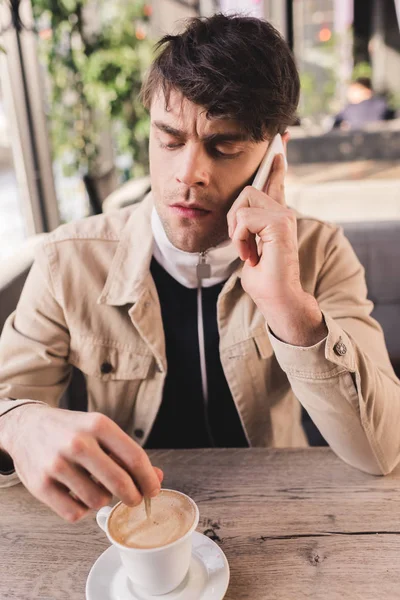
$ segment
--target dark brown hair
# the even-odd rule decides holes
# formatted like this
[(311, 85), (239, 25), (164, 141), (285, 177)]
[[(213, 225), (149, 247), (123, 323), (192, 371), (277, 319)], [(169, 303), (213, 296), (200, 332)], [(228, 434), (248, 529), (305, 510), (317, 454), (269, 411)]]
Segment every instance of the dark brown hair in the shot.
[(372, 91), (373, 89), (372, 82), (370, 78), (368, 77), (359, 77), (355, 79), (353, 83), (359, 84), (360, 85)]
[(295, 63), (289, 47), (276, 29), (269, 23), (260, 19), (236, 15), (216, 14), (208, 18), (195, 18), (191, 20), (183, 33), (176, 35), (166, 35), (156, 45), (157, 55), (142, 86), (141, 97), (144, 106), (149, 110), (154, 94), (162, 88), (168, 109), (170, 90), (179, 90), (186, 99), (206, 109), (208, 118), (229, 118), (237, 121), (252, 140), (257, 141), (285, 131), (286, 127), (294, 122), (299, 96), (300, 83)]

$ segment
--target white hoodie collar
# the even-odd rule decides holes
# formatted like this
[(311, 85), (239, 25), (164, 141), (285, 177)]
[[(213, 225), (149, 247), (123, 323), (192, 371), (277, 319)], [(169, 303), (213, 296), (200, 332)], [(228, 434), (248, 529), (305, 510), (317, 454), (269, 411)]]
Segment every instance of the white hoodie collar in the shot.
[(240, 260), (237, 251), (230, 240), (208, 250), (205, 254), (206, 263), (210, 265), (211, 269), (211, 276), (206, 278), (198, 279), (197, 268), (201, 258), (200, 253), (193, 253), (185, 252), (172, 245), (167, 236), (157, 212), (153, 206), (151, 218), (152, 231), (154, 237), (153, 256), (162, 267), (176, 280), (184, 286), (188, 288), (195, 288), (200, 285), (203, 287), (210, 287), (227, 280), (237, 267)]

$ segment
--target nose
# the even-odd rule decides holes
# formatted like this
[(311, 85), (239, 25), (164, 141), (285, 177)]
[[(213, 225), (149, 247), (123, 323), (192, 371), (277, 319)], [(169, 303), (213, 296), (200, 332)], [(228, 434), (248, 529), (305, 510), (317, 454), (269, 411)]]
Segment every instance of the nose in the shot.
[(182, 183), (189, 187), (196, 186), (206, 187), (209, 183), (210, 176), (209, 172), (210, 168), (209, 158), (201, 147), (196, 144), (187, 144), (179, 156), (179, 162), (176, 174), (176, 180), (178, 183)]

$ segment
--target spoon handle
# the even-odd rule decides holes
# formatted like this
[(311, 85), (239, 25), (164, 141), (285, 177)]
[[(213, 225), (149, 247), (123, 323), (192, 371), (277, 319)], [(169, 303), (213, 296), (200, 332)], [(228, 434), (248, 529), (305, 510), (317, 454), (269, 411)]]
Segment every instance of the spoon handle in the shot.
[(146, 515), (147, 519), (150, 519), (151, 515), (151, 498), (149, 498), (145, 497), (144, 499)]

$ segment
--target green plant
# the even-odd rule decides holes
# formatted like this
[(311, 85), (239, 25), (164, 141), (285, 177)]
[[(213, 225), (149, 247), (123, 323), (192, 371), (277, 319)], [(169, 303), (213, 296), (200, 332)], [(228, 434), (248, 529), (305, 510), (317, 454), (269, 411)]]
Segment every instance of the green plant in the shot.
[(387, 96), (387, 99), (389, 108), (396, 112), (400, 111), (400, 93), (398, 92), (389, 92)]
[(337, 75), (339, 59), (338, 49), (341, 39), (340, 35), (332, 34), (329, 40), (323, 42), (315, 43), (313, 50), (314, 56), (318, 57), (316, 64), (308, 63), (306, 67), (300, 70), (301, 96), (299, 111), (301, 117), (306, 117), (316, 123), (320, 121), (327, 115), (335, 111), (335, 104), (337, 93), (338, 76)]
[(301, 117), (311, 118), (315, 121), (318, 121), (328, 114), (332, 112), (332, 103), (335, 97), (336, 91), (336, 78), (333, 69), (326, 69), (324, 73), (324, 78), (323, 80), (312, 72), (306, 71), (300, 74), (301, 92), (301, 105), (300, 103)]
[(323, 123), (328, 115), (336, 114), (342, 106), (346, 88), (350, 80), (360, 76), (371, 76), (370, 65), (364, 62), (356, 64), (350, 76), (352, 58), (350, 54), (350, 48), (354, 47), (354, 29), (350, 27), (340, 32), (328, 32), (330, 35), (324, 39), (309, 40), (304, 56), (300, 57), (303, 61), (300, 70), (301, 90), (300, 117), (306, 117), (312, 123)]
[(129, 176), (136, 176), (148, 172), (148, 116), (137, 97), (144, 74), (151, 60), (151, 44), (147, 37), (146, 25), (150, 15), (150, 7), (142, 0), (114, 0), (112, 7), (103, 0), (97, 1), (95, 5), (92, 0), (32, 0), (34, 15), (41, 40), (40, 55), (49, 74), (49, 120), (54, 156), (63, 160), (65, 174), (80, 173), (96, 174), (96, 170), (101, 132), (111, 124), (116, 154), (129, 154), (133, 161)]
[(362, 61), (354, 65), (352, 73), (352, 79), (353, 81), (360, 77), (363, 77), (372, 78), (372, 69), (371, 64), (365, 61)]

